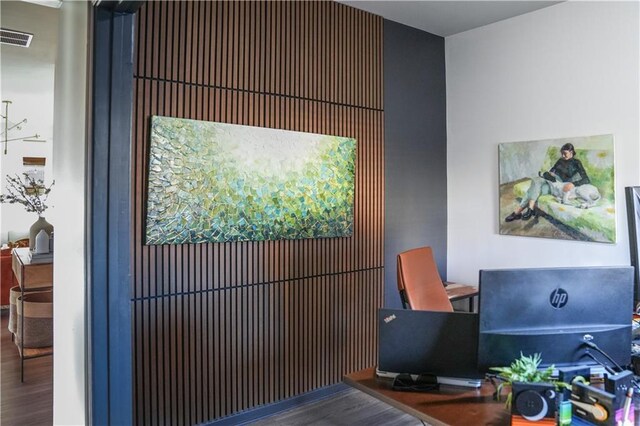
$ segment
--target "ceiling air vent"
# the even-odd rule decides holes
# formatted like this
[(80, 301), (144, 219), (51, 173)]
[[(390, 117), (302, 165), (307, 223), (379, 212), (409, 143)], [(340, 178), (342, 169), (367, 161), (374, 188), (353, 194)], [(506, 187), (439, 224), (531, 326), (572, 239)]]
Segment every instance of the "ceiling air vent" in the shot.
[(29, 47), (33, 37), (33, 34), (2, 28), (0, 28), (0, 43), (12, 45), (22, 47)]

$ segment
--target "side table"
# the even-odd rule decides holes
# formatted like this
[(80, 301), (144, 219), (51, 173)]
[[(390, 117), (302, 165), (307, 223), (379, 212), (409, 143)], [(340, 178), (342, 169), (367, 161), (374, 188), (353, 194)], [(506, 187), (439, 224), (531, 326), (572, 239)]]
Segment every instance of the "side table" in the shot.
[[(32, 291), (38, 291), (53, 288), (53, 262), (39, 263), (31, 263), (29, 259), (29, 248), (15, 248), (12, 253), (12, 269), (21, 290), (20, 304), (25, 293)], [(21, 361), (21, 382), (24, 382), (24, 360), (34, 358), (51, 355), (53, 354), (53, 347), (37, 348), (24, 348), (24, 339), (21, 334), (18, 348)], [(21, 318), (21, 332), (24, 333), (24, 314)]]

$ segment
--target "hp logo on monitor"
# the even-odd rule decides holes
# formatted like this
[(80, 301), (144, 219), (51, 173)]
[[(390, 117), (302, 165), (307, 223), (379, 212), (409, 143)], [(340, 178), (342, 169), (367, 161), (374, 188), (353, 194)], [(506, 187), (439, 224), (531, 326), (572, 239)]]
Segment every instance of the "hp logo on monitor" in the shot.
[(551, 292), (549, 300), (552, 307), (558, 309), (563, 308), (567, 304), (568, 300), (568, 292), (561, 288), (557, 288)]

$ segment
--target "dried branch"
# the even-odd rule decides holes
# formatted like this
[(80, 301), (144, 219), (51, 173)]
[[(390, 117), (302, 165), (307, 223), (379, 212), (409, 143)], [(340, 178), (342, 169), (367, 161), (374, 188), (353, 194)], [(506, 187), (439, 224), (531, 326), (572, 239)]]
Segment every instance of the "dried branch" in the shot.
[(14, 177), (7, 175), (6, 177), (8, 194), (0, 195), (0, 203), (16, 204), (22, 204), (25, 208), (27, 212), (34, 212), (41, 216), (48, 207), (46, 201), (53, 185), (56, 182), (52, 182), (47, 188), (44, 184), (44, 181), (40, 179), (36, 180), (24, 172), (22, 179), (17, 175)]

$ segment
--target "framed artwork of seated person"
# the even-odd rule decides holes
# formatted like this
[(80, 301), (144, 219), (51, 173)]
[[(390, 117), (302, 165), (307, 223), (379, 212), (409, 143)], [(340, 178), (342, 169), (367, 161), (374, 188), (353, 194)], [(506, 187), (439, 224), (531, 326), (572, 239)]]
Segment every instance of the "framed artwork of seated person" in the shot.
[(613, 135), (592, 136), (564, 138), (499, 144), (499, 234), (609, 243), (615, 243), (616, 239)]

